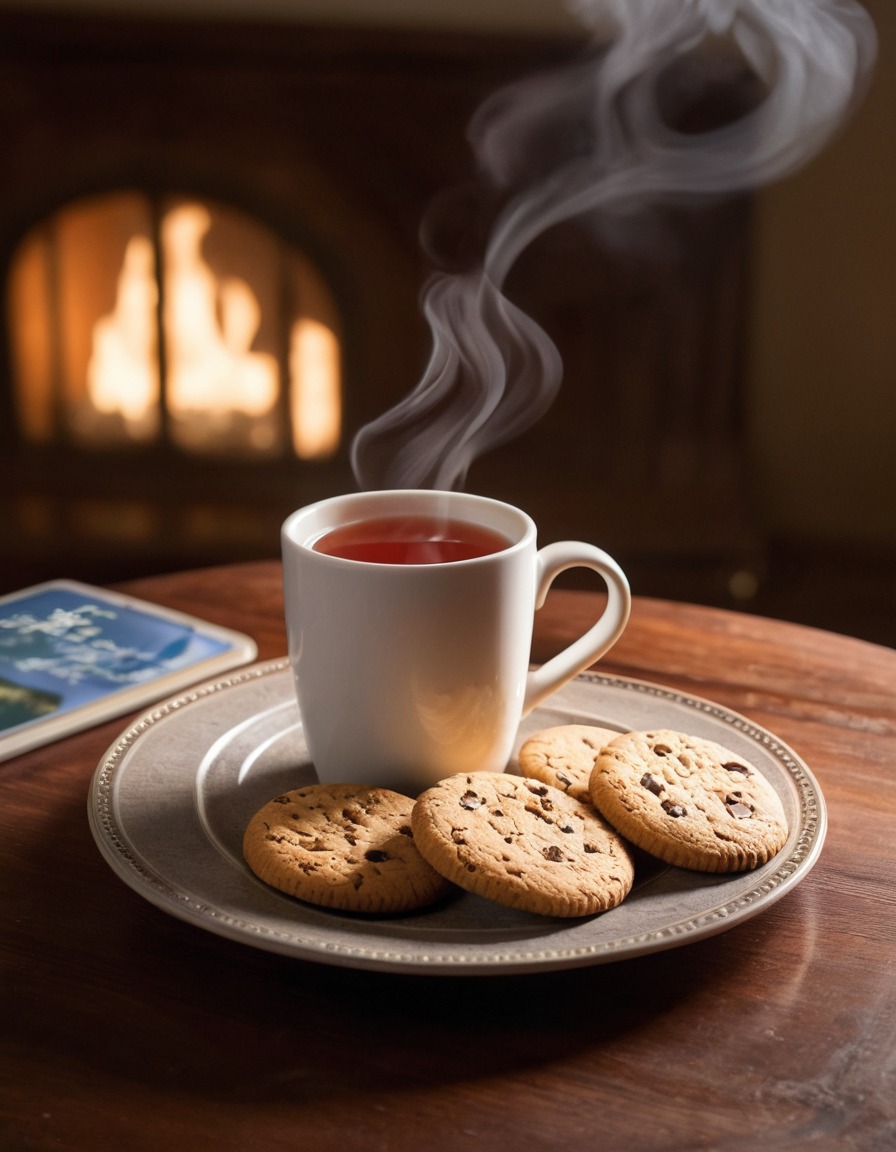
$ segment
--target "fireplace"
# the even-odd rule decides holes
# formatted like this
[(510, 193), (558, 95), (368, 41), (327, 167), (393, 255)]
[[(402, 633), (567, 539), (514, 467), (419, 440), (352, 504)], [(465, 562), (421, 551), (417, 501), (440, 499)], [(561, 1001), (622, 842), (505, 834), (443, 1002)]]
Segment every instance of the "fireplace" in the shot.
[(332, 457), (340, 443), (341, 391), (339, 310), (321, 275), (301, 253), (287, 249), (271, 232), (243, 214), (203, 200), (160, 201), (143, 193), (125, 191), (74, 201), (34, 227), (21, 242), (10, 267), (8, 324), (15, 416), (24, 442), (56, 449), (73, 445), (87, 456), (100, 450), (142, 446), (152, 451), (232, 459), (294, 457), (310, 461)]
[[(348, 452), (353, 433), (412, 389), (429, 352), (417, 297), (429, 269), (417, 235), (428, 204), (471, 173), (465, 125), (483, 98), (508, 81), (574, 55), (582, 45), (558, 38), (71, 18), (0, 15), (0, 111), (6, 178), (0, 191), (0, 271), (6, 290), (0, 337), (0, 400), (5, 587), (62, 574), (105, 581), (177, 567), (277, 555), (281, 519), (301, 503), (355, 487)], [(565, 362), (560, 398), (534, 429), (473, 465), (466, 487), (516, 502), (534, 514), (544, 540), (570, 536), (596, 540), (618, 555), (638, 589), (725, 602), (750, 594), (761, 574), (763, 545), (751, 511), (742, 440), (741, 377), (751, 205), (742, 198), (667, 214), (682, 252), (662, 266), (607, 251), (587, 229), (559, 226), (532, 246), (511, 275), (510, 294), (551, 334)]]

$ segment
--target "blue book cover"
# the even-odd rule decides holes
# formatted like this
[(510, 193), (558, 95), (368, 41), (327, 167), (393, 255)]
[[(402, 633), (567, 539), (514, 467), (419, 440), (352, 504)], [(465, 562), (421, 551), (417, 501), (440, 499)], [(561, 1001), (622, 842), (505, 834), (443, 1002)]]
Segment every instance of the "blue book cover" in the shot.
[(254, 658), (257, 649), (249, 637), (158, 606), (74, 582), (56, 581), (0, 598), (0, 759), (161, 698), (185, 685)]

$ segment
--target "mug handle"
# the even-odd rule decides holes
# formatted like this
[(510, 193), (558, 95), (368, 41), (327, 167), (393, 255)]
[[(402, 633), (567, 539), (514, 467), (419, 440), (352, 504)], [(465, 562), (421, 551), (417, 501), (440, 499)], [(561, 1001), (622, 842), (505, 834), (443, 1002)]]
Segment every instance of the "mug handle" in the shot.
[(522, 713), (524, 717), (549, 695), (588, 667), (610, 649), (622, 633), (628, 621), (631, 608), (631, 592), (626, 576), (613, 558), (597, 547), (582, 542), (563, 541), (550, 544), (538, 551), (536, 558), (536, 611), (543, 606), (552, 583), (561, 572), (574, 567), (589, 568), (599, 573), (607, 585), (608, 599), (604, 611), (596, 623), (582, 636), (538, 668), (528, 673)]

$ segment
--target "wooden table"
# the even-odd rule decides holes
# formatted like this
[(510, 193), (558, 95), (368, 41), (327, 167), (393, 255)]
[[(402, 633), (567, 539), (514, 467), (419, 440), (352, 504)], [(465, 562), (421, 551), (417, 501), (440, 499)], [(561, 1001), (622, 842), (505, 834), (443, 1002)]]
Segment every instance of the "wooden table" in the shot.
[[(776, 733), (810, 765), (827, 799), (830, 831), (820, 860), (803, 882), (762, 914), (724, 934), (680, 948), (614, 963), (551, 973), (457, 978), (333, 968), (253, 949), (168, 916), (124, 885), (100, 856), (87, 825), (86, 802), (93, 770), (127, 717), (0, 765), (2, 891), (2, 1048), (0, 1146), (5, 1152), (44, 1150), (290, 1150), (544, 1149), (661, 1152), (896, 1149), (896, 651), (815, 630), (699, 607), (637, 599), (628, 631), (602, 666), (610, 672), (658, 682), (726, 705)], [(260, 564), (143, 580), (126, 586), (131, 592), (252, 633), (264, 660), (285, 652), (278, 565)], [(560, 591), (539, 614), (533, 656), (542, 660), (598, 612), (595, 595)]]

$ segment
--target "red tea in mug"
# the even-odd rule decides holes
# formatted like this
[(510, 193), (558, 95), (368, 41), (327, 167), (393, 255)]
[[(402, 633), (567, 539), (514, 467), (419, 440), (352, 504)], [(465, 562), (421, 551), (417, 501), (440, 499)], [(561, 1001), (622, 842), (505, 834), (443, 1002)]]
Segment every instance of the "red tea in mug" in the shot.
[(373, 518), (352, 522), (330, 530), (311, 545), (315, 551), (340, 558), (378, 564), (436, 564), (473, 559), (502, 551), (510, 545), (510, 540), (494, 530), (472, 522), (428, 516), (407, 515)]

